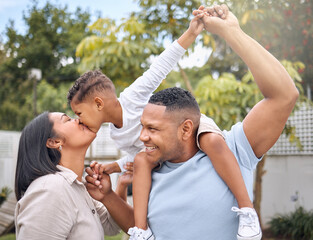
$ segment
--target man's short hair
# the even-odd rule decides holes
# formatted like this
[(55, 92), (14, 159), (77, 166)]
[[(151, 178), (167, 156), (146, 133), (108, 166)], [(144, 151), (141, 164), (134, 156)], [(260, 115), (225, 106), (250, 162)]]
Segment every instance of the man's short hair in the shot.
[(95, 92), (99, 92), (107, 90), (115, 92), (115, 88), (113, 82), (104, 74), (99, 70), (95, 70), (93, 71), (89, 71), (85, 73), (76, 80), (74, 84), (70, 89), (67, 96), (68, 103), (69, 105), (77, 94), (77, 98), (74, 101), (81, 102), (86, 99), (86, 97), (93, 95)]
[(189, 109), (193, 112), (199, 113), (200, 116), (200, 111), (199, 106), (197, 102), (190, 92), (181, 88), (175, 87), (171, 88), (168, 88), (160, 91), (151, 96), (150, 100), (149, 98), (149, 103), (157, 105), (166, 106), (166, 111), (187, 110)]
[(201, 115), (198, 103), (197, 102), (190, 92), (181, 88), (174, 87), (172, 88), (168, 88), (160, 91), (151, 96), (148, 103), (156, 105), (165, 106), (166, 108), (165, 112), (170, 112), (168, 113), (174, 112), (180, 114), (177, 116), (176, 114), (176, 120), (180, 122), (190, 118), (193, 122), (194, 126), (194, 134), (195, 136), (200, 123), (200, 117)]

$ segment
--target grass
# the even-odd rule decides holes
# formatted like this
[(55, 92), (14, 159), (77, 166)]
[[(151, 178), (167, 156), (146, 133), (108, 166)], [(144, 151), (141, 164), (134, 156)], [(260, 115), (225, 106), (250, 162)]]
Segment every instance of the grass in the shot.
[(0, 240), (15, 240), (16, 239), (15, 234), (9, 234), (5, 235), (1, 237), (0, 236)]
[[(0, 240), (16, 240), (15, 234), (10, 234), (2, 236), (1, 235)], [(123, 235), (123, 233), (122, 233), (120, 234), (119, 234), (115, 236), (111, 236), (109, 237), (110, 236), (105, 237), (105, 240), (121, 240)]]

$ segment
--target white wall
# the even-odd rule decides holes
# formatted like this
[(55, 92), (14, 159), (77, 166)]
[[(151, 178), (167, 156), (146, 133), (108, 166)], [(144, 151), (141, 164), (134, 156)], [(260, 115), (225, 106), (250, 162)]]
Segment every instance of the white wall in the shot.
[(4, 131), (0, 131), (0, 189), (5, 186), (9, 187), (12, 190), (14, 190), (14, 181), (16, 162), (18, 149), (18, 145), (20, 136), (20, 132)]
[[(301, 156), (268, 156), (264, 167), (266, 171), (265, 175), (263, 176), (261, 210), (262, 221), (264, 225), (277, 213), (282, 214), (288, 213), (294, 210), (296, 206), (302, 206), (307, 210), (313, 210), (313, 155)], [(298, 192), (298, 201), (293, 201), (297, 196)]]

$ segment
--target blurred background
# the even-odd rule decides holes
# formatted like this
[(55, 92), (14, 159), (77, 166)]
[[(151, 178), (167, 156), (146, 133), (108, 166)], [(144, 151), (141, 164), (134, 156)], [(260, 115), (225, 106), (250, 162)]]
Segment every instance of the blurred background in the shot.
[[(153, 59), (186, 30), (192, 17), (192, 11), (202, 5), (226, 4), (237, 17), (243, 30), (259, 42), (285, 66), (300, 92), (300, 97), (294, 112), (288, 122), (280, 139), (259, 164), (255, 174), (255, 206), (261, 218), (263, 229), (270, 229), (271, 235), (300, 238), (301, 234), (308, 239), (313, 238), (313, 193), (311, 185), (313, 181), (313, 112), (312, 108), (313, 74), (313, 0), (225, 0), (221, 1), (179, 0), (138, 0), (90, 1), (76, 0), (50, 1), (0, 0), (0, 188), (4, 211), (0, 212), (0, 235), (9, 231), (14, 231), (10, 211), (14, 206), (14, 200), (10, 203), (7, 199), (13, 196), (14, 174), (19, 135), (26, 123), (43, 111), (61, 111), (73, 116), (66, 99), (68, 89), (81, 74), (90, 69), (101, 69), (114, 83), (118, 93), (128, 86), (148, 68)], [(203, 32), (176, 67), (163, 82), (158, 90), (169, 87), (178, 86), (191, 91), (198, 101), (202, 112), (213, 118), (221, 129), (229, 129), (236, 121), (241, 121), (249, 111), (262, 97), (254, 82), (251, 74), (245, 65), (224, 42), (216, 36)], [(86, 165), (92, 160), (109, 161), (117, 159), (122, 155), (111, 141), (105, 124), (101, 132), (93, 143), (86, 156)]]

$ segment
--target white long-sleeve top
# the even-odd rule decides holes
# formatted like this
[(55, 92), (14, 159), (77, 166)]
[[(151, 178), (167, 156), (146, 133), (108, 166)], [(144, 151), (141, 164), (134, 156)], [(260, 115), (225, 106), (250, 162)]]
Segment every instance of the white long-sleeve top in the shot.
[(123, 121), (123, 125), (121, 128), (117, 128), (112, 124), (110, 124), (110, 134), (119, 149), (125, 151), (127, 155), (116, 161), (122, 171), (126, 170), (122, 167), (129, 161), (133, 161), (136, 154), (145, 147), (139, 138), (142, 127), (141, 128), (140, 120), (143, 110), (152, 94), (158, 87), (186, 51), (176, 40), (171, 45), (164, 50), (154, 61), (150, 67), (142, 76), (138, 78), (127, 88), (120, 94), (119, 101), (122, 107)]

